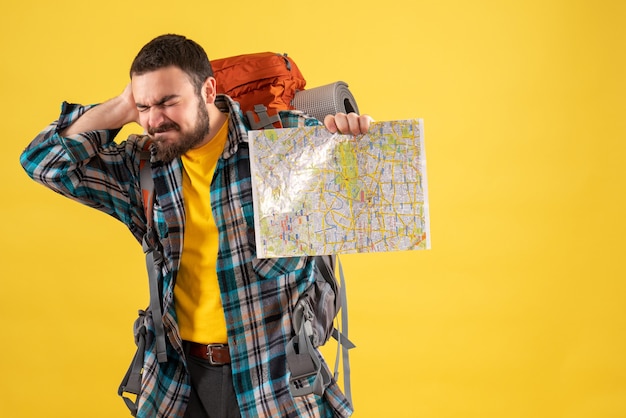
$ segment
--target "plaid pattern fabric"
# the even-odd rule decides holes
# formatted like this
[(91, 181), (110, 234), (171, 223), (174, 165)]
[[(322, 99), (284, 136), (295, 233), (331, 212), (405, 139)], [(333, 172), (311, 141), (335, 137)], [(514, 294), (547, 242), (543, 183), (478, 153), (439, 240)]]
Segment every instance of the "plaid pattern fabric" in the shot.
[[(242, 417), (346, 417), (352, 414), (351, 407), (335, 382), (330, 385), (323, 398), (312, 395), (295, 398), (290, 395), (285, 353), (285, 347), (292, 333), (291, 312), (300, 295), (313, 282), (313, 265), (306, 257), (270, 259), (256, 259), (254, 235), (253, 207), (247, 145), (247, 128), (237, 104), (226, 96), (218, 96), (216, 104), (222, 112), (229, 112), (229, 137), (222, 156), (217, 165), (210, 196), (219, 234), (217, 271), (226, 320), (235, 389)], [(90, 107), (64, 103), (60, 117), (37, 136), (21, 155), (21, 164), (33, 179), (59, 193), (109, 214), (124, 223), (140, 243), (146, 228), (139, 183), (139, 153), (148, 137), (133, 135), (118, 145), (113, 140), (118, 131), (93, 131), (67, 138), (61, 137), (59, 133)], [(182, 196), (182, 165), (179, 159), (169, 163), (153, 162), (153, 175), (155, 186), (154, 220), (165, 258), (161, 271), (163, 306), (163, 320), (167, 335), (167, 363), (157, 363), (152, 324), (148, 317), (149, 335), (142, 379), (142, 389), (137, 417), (183, 417), (190, 390), (181, 341), (176, 321), (173, 292), (182, 249), (185, 221)], [(320, 124), (317, 120), (296, 112), (281, 112), (282, 125), (289, 127)]]

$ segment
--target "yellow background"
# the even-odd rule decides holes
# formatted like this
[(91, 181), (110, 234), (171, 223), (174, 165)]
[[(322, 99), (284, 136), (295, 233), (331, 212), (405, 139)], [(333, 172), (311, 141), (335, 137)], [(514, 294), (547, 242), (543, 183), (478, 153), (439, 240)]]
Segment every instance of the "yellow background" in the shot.
[(97, 212), (60, 197), (29, 180), (18, 165), (18, 155), (32, 137), (57, 116), (61, 100), (89, 103), (105, 100), (123, 91), (131, 59), (145, 42), (164, 32), (180, 32), (200, 42), (212, 58), (259, 51), (289, 52), (313, 87), (344, 79), (349, 84), (361, 110), (381, 120), (421, 117), (425, 123), (433, 250), (343, 256), (349, 286), (350, 332), (358, 347), (352, 353), (355, 417), (487, 418), (626, 417), (625, 189), (626, 3), (620, 0), (421, 1), (218, 1), (111, 0), (107, 2), (26, 0), (4, 3), (0, 19), (0, 111), (3, 136), (0, 171), (3, 186), (0, 287), (0, 415), (7, 417), (129, 417), (115, 390), (133, 354), (132, 323), (137, 309), (147, 304), (147, 285), (141, 250), (121, 224)]

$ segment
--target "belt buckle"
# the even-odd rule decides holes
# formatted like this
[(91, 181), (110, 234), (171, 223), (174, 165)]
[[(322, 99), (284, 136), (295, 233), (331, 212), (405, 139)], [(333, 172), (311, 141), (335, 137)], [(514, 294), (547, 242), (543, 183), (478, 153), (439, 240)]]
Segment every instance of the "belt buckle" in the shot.
[(216, 361), (213, 357), (213, 349), (218, 348), (224, 348), (228, 346), (225, 344), (213, 343), (215, 344), (208, 344), (207, 347), (207, 357), (210, 365), (219, 366), (226, 364), (226, 363)]

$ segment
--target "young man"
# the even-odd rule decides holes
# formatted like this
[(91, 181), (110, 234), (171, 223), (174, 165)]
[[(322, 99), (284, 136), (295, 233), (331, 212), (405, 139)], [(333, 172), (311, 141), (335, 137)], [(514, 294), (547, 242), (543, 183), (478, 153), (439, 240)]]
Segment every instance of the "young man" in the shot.
[[(100, 105), (88, 107), (64, 103), (60, 118), (38, 135), (24, 151), (20, 160), (27, 173), (36, 181), (68, 197), (112, 215), (126, 225), (140, 243), (147, 228), (140, 189), (140, 154), (147, 141), (151, 141), (151, 165), (155, 188), (154, 222), (163, 258), (158, 265), (166, 343), (167, 362), (157, 360), (152, 317), (146, 318), (150, 335), (145, 357), (137, 417), (326, 417), (351, 415), (351, 407), (333, 380), (322, 397), (312, 395), (297, 397), (290, 395), (285, 347), (293, 331), (290, 316), (297, 299), (313, 282), (313, 264), (307, 257), (256, 259), (251, 184), (248, 159), (247, 128), (237, 104), (228, 97), (216, 94), (216, 84), (207, 55), (197, 43), (178, 35), (163, 35), (144, 45), (131, 66), (131, 82), (120, 95)], [(328, 130), (356, 134), (369, 130), (369, 116), (337, 114), (323, 121)], [(317, 120), (295, 112), (281, 112), (283, 125), (289, 127), (320, 124)], [(147, 135), (131, 135), (123, 143), (112, 142), (119, 129), (130, 122), (139, 122)]]

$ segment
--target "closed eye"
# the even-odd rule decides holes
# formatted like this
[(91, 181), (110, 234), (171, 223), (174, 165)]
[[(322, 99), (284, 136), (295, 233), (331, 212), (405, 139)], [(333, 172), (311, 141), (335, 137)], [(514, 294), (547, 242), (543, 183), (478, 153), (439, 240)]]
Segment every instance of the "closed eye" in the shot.
[(159, 100), (152, 106), (140, 103), (136, 103), (136, 106), (139, 112), (145, 112), (153, 106), (162, 107), (170, 107), (175, 105), (179, 103), (180, 96), (176, 95), (168, 95), (163, 97)]

